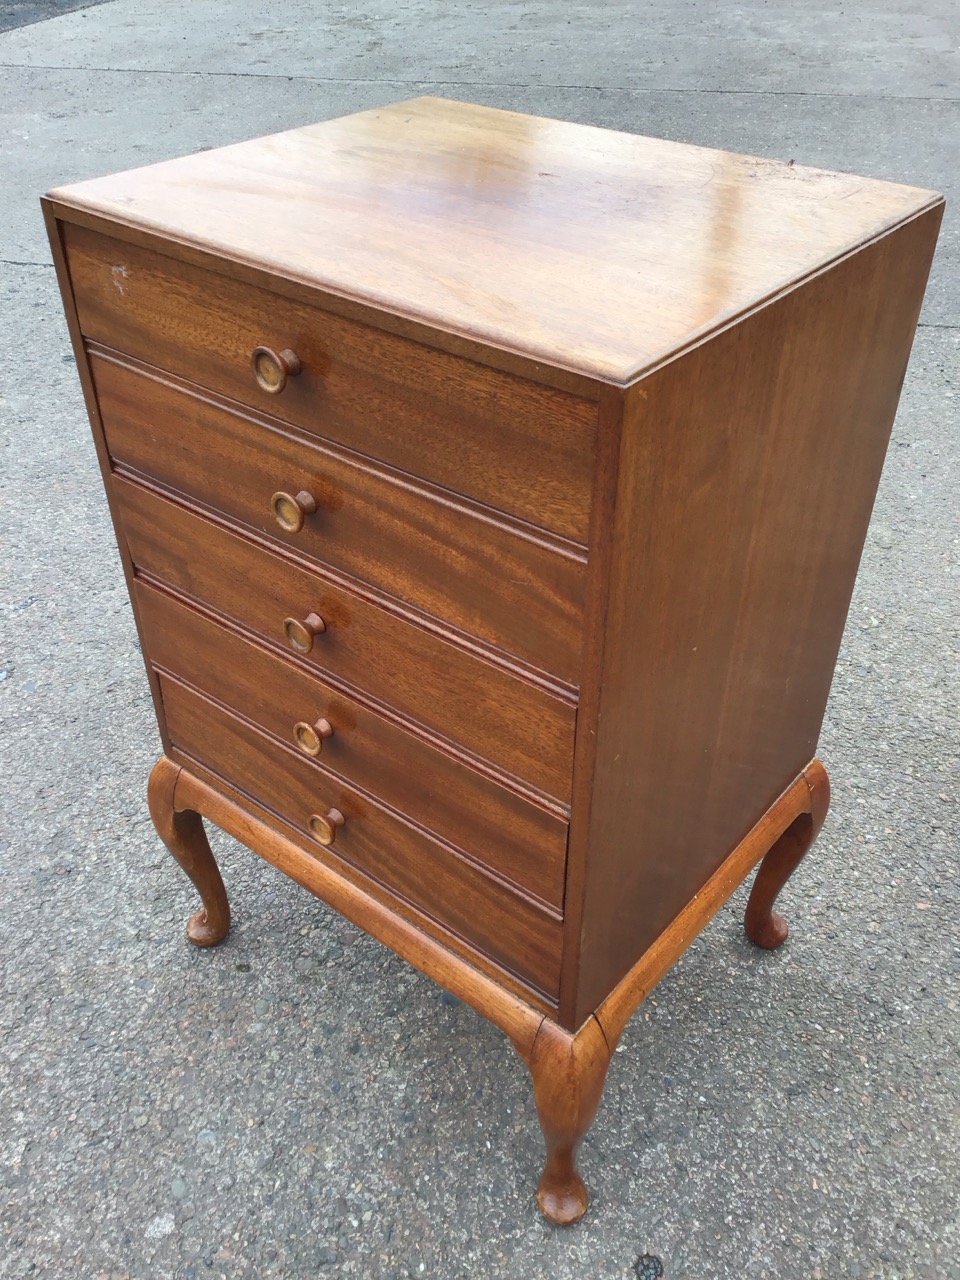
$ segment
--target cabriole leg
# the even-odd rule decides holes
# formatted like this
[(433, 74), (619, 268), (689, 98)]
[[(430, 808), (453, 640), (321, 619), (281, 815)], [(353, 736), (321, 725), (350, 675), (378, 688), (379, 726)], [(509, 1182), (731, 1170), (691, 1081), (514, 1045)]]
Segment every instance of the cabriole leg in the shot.
[(192, 810), (177, 811), (174, 806), (176, 782), (181, 768), (164, 756), (159, 759), (151, 774), (148, 789), (148, 798), (151, 817), (161, 839), (198, 890), (204, 905), (202, 910), (190, 917), (187, 926), (187, 937), (194, 945), (202, 947), (214, 946), (224, 939), (230, 927), (230, 911), (225, 888), (218, 866), (208, 843), (200, 814)]
[(586, 1187), (576, 1165), (576, 1151), (592, 1123), (600, 1102), (611, 1054), (599, 1024), (592, 1015), (576, 1035), (571, 1035), (546, 1018), (537, 1033), (528, 1063), (533, 1080), (538, 1111), (546, 1146), (546, 1161), (538, 1190), (538, 1202), (543, 1213), (554, 1222), (562, 1225), (574, 1222), (585, 1213), (589, 1199)]
[(794, 820), (765, 856), (758, 871), (745, 913), (745, 929), (750, 939), (757, 945), (767, 949), (775, 949), (785, 941), (790, 931), (784, 917), (772, 909), (780, 892), (814, 842), (825, 820), (830, 798), (829, 778), (822, 764), (816, 759), (803, 775), (810, 790), (810, 809)]

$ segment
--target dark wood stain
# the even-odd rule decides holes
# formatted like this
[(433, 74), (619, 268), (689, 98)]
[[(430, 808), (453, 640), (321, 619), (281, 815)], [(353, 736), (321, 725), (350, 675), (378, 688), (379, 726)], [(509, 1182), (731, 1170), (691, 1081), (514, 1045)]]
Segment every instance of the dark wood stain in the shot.
[(579, 986), (572, 1019), (575, 1024), (603, 998), (813, 756), (939, 224), (940, 209), (926, 214), (641, 381), (627, 396), (616, 498), (616, 520), (605, 635), (583, 912)]
[(123, 519), (124, 541), (136, 566), (237, 621), (276, 646), (285, 646), (283, 623), (289, 613), (301, 618), (314, 611), (326, 621), (326, 629), (305, 659), (328, 679), (343, 681), (394, 708), (402, 716), (423, 724), (561, 801), (569, 802), (575, 722), (575, 704), (423, 629), (300, 564), (273, 553), (122, 475), (113, 475), (111, 485)]
[(412, 728), (403, 728), (347, 698), (298, 664), (278, 657), (157, 588), (140, 581), (136, 589), (139, 611), (150, 640), (149, 660), (225, 705), (238, 707), (262, 729), (292, 745), (294, 724), (326, 718), (335, 732), (323, 743), (317, 765), (364, 790), (376, 792), (386, 803), (554, 907), (562, 906), (567, 827), (562, 817), (531, 803), (424, 741)]
[[(326, 449), (267, 421), (252, 419), (106, 359), (94, 358), (91, 363), (108, 447), (115, 462), (131, 467), (332, 569), (373, 586), (571, 683), (577, 679), (585, 576), (583, 556), (506, 527), (475, 509)], [(277, 490), (307, 491), (318, 504), (297, 532), (287, 532), (276, 522), (270, 500)]]
[[(596, 427), (595, 404), (516, 378), (272, 294), (67, 224), (64, 231), (84, 335), (345, 445), (575, 540), (585, 541)], [(304, 366), (278, 396), (259, 389), (251, 368), (252, 350), (268, 338), (271, 346), (294, 349)]]
[(609, 1061), (629, 1017), (737, 886), (760, 865), (744, 924), (757, 946), (781, 946), (788, 927), (773, 905), (825, 820), (830, 783), (814, 752), (943, 208), (933, 192), (432, 99), (419, 100), (72, 187), (44, 199), (44, 213), (165, 748), (148, 785), (154, 825), (202, 898), (187, 937), (209, 947), (227, 935), (231, 913), (201, 818), (215, 822), (498, 1023), (530, 1068), (547, 1152), (538, 1203), (555, 1223), (580, 1218), (589, 1199), (575, 1157), (600, 1102)]
[(555, 996), (559, 979), (560, 927), (558, 919), (518, 893), (512, 893), (445, 845), (335, 777), (325, 775), (311, 762), (280, 745), (171, 678), (161, 675), (160, 686), (174, 752), (183, 751), (255, 798), (269, 797), (270, 807), (303, 833), (309, 834), (309, 817), (334, 805), (346, 818), (334, 844), (339, 855), (431, 915), (549, 996)]

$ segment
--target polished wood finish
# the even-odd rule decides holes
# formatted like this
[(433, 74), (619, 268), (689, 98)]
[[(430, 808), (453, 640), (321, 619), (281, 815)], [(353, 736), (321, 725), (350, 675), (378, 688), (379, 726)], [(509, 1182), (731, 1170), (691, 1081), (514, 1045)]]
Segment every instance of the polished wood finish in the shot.
[(805, 779), (810, 789), (810, 811), (797, 817), (765, 855), (754, 883), (745, 913), (745, 929), (751, 941), (766, 949), (776, 949), (786, 941), (789, 933), (787, 922), (783, 915), (774, 911), (773, 906), (780, 892), (816, 839), (827, 815), (830, 798), (829, 780), (823, 767), (806, 770)]
[(419, 100), (52, 193), (45, 214), (166, 750), (149, 788), (156, 826), (199, 889), (207, 913), (191, 932), (208, 943), (225, 933), (229, 914), (199, 815), (219, 824), (496, 1021), (530, 1069), (547, 1150), (538, 1202), (552, 1221), (571, 1222), (588, 1204), (575, 1156), (600, 1102), (608, 1063), (630, 1015), (737, 886), (760, 863), (744, 924), (758, 946), (780, 946), (788, 932), (773, 903), (825, 820), (830, 786), (814, 750), (943, 207), (931, 192), (430, 99)]
[(494, 754), (498, 769), (565, 803), (570, 800), (576, 704), (553, 687), (519, 678), (520, 672), (496, 660), (497, 656), (454, 643), (442, 631), (418, 625), (382, 601), (312, 572), (299, 561), (271, 553), (227, 528), (116, 474), (110, 480), (125, 544), (139, 569), (197, 599), (289, 653), (284, 624), (287, 609), (296, 601), (307, 619), (312, 612), (325, 623), (324, 639), (305, 655), (326, 678), (371, 698), (473, 755), (481, 767)]
[[(571, 547), (550, 543), (526, 528), (506, 527), (477, 508), (319, 444), (285, 426), (231, 411), (215, 402), (97, 355), (93, 368), (108, 447), (115, 463), (137, 471), (349, 577), (426, 612), (573, 685), (579, 673), (586, 556)], [(271, 497), (280, 483), (306, 490), (318, 507), (291, 532), (279, 528)]]
[(319, 836), (310, 819), (336, 808), (345, 820), (335, 837), (338, 854), (477, 948), (554, 1003), (558, 994), (561, 929), (560, 916), (413, 821), (286, 745), (265, 736), (253, 726), (170, 677), (161, 674), (160, 684), (173, 757), (179, 763), (199, 762), (272, 811), (307, 838), (311, 847)]
[(816, 758), (772, 805), (695, 895), (689, 901), (594, 1011), (611, 1049), (615, 1047), (632, 1015), (660, 980), (674, 965), (734, 892), (795, 822), (811, 814), (816, 825), (822, 821), (823, 803), (830, 796), (826, 769)]
[(266, 819), (266, 813), (227, 784), (208, 782), (201, 767), (185, 768), (163, 757), (157, 765), (175, 774), (173, 804), (176, 813), (200, 814), (271, 863), (496, 1024), (510, 1038), (524, 1062), (528, 1061), (544, 1013), (529, 991), (509, 982), (511, 977), (470, 952), (457, 948), (455, 936), (438, 934), (425, 928), (422, 915), (393, 897), (382, 886), (338, 862), (334, 851), (319, 853), (315, 844), (309, 849), (283, 823)]
[(546, 1147), (546, 1161), (537, 1192), (539, 1207), (547, 1217), (563, 1226), (582, 1217), (588, 1205), (588, 1192), (576, 1164), (577, 1149), (593, 1121), (601, 1100), (611, 1053), (597, 1018), (589, 1017), (574, 1037), (547, 1018), (542, 1022), (533, 1045), (528, 1063), (534, 1084), (537, 1107)]
[(563, 1018), (578, 1026), (718, 866), (735, 843), (814, 754), (872, 505), (905, 371), (939, 221), (939, 208), (914, 220), (638, 382), (624, 398), (616, 485), (598, 502), (615, 512), (605, 612), (590, 619), (597, 633), (586, 642), (599, 652), (592, 678), (601, 680), (588, 819), (569, 855), (583, 879), (579, 953), (568, 947)]
[[(66, 222), (64, 232), (84, 336), (292, 424), (581, 543), (587, 530), (596, 424), (595, 403), (517, 378), (338, 316), (179, 262), (167, 255), (175, 246), (163, 241), (164, 256)], [(250, 371), (250, 350), (266, 332), (283, 335), (298, 351), (303, 371), (277, 395), (261, 391)]]
[(284, 634), (288, 644), (299, 654), (307, 654), (313, 651), (315, 638), (326, 633), (327, 627), (324, 618), (315, 612), (309, 612), (303, 620), (291, 617), (284, 619), (283, 628)]
[[(581, 1217), (589, 1204), (586, 1188), (576, 1164), (576, 1150), (589, 1128), (598, 1107), (609, 1061), (631, 1016), (752, 869), (763, 859), (747, 913), (746, 931), (758, 945), (771, 946), (771, 904), (821, 828), (829, 801), (829, 780), (820, 760), (814, 760), (767, 812), (575, 1033), (566, 1032), (545, 1018), (530, 1050), (519, 1049), (534, 1078), (538, 1108), (547, 1148), (547, 1159), (537, 1196), (542, 1209), (554, 1222), (569, 1223)], [(787, 937), (783, 917), (773, 917), (780, 943)]]
[[(562, 909), (567, 836), (566, 811), (522, 795), (469, 766), (463, 758), (439, 749), (408, 724), (402, 725), (370, 709), (315, 674), (306, 664), (288, 662), (192, 605), (140, 579), (135, 590), (138, 612), (152, 639), (150, 657), (155, 670), (169, 673), (227, 706), (243, 708), (248, 719), (278, 740), (296, 745), (338, 777), (369, 792), (551, 906)], [(301, 738), (318, 748), (307, 751)]]
[(484, 345), (509, 348), (536, 362), (579, 369), (591, 377), (624, 383), (755, 305), (940, 199), (935, 193), (884, 182), (433, 98), (420, 98), (52, 192), (59, 204), (107, 217), (119, 233), (128, 226), (149, 230), (170, 245), (187, 244), (360, 301), (373, 310), (400, 313)]
[(189, 918), (186, 931), (188, 939), (197, 947), (215, 946), (226, 937), (230, 926), (230, 910), (225, 888), (219, 869), (208, 842), (200, 815), (193, 811), (179, 812), (174, 807), (174, 790), (179, 770), (168, 758), (162, 756), (152, 771), (148, 787), (148, 799), (151, 816), (157, 831), (166, 846), (197, 889), (204, 904), (202, 909)]
[(205, 816), (270, 861), (499, 1026), (506, 1033), (531, 1072), (548, 1155), (537, 1196), (544, 1213), (559, 1224), (573, 1222), (586, 1211), (589, 1196), (576, 1164), (577, 1150), (598, 1108), (609, 1062), (629, 1019), (752, 869), (806, 816), (818, 827), (830, 791), (826, 771), (815, 759), (764, 815), (702, 889), (580, 1028), (570, 1033), (420, 929), (372, 896), (372, 885), (357, 886), (305, 852), (296, 843), (253, 815), (250, 806), (238, 803), (191, 772), (162, 757), (154, 772), (166, 778), (165, 801), (179, 818)]

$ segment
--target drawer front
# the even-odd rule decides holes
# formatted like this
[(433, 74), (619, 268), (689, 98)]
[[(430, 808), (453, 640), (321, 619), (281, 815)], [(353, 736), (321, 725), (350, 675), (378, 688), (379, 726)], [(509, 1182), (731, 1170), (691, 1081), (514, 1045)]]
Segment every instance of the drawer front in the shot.
[(311, 834), (310, 818), (336, 809), (345, 821), (335, 830), (334, 853), (409, 902), (554, 1000), (558, 993), (561, 920), (492, 879), (451, 849), (327, 773), (317, 764), (280, 745), (167, 676), (160, 679), (165, 716), (175, 751), (193, 757), (297, 829), (322, 857), (325, 848)]
[[(533, 804), (334, 689), (299, 664), (281, 659), (142, 581), (137, 584), (137, 600), (149, 660), (235, 710), (271, 734), (318, 755), (324, 768), (366, 791), (556, 908), (562, 907), (567, 825), (561, 817)], [(314, 730), (300, 744), (294, 726), (311, 728), (323, 719), (331, 731), (329, 738)]]
[(284, 618), (318, 614), (327, 625), (303, 660), (323, 674), (350, 684), (566, 804), (570, 802), (575, 715), (575, 704), (407, 621), (367, 599), (324, 580), (286, 557), (275, 554), (116, 474), (110, 479), (120, 511), (123, 534), (136, 565), (280, 646), (284, 645)]
[[(470, 508), (441, 499), (440, 491), (428, 491), (314, 445), (282, 425), (256, 421), (107, 359), (91, 360), (108, 449), (116, 461), (127, 464), (334, 569), (361, 580), (572, 684), (578, 679), (586, 562), (578, 555), (563, 553), (473, 513)], [(317, 504), (296, 532), (284, 532), (271, 508), (271, 498), (278, 491), (309, 494)]]
[[(594, 403), (489, 368), (67, 223), (63, 230), (81, 327), (86, 336), (163, 368), (538, 525), (584, 543), (587, 539), (598, 411)], [(259, 346), (296, 352), (303, 369), (276, 395), (261, 390), (253, 376), (252, 353)]]

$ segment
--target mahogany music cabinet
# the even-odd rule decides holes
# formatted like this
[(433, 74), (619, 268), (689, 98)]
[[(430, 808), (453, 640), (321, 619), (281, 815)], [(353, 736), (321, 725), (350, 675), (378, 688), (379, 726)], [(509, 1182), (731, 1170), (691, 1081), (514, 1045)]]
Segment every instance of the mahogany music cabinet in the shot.
[(598, 1107), (611, 1054), (631, 1014), (735, 888), (760, 863), (745, 922), (759, 946), (778, 947), (788, 930), (772, 904), (824, 821), (829, 785), (815, 748), (944, 203), (931, 191), (430, 98), (419, 99), (53, 191), (43, 206), (165, 746), (148, 785), (154, 823), (204, 902), (187, 933), (199, 947), (219, 943), (230, 925), (227, 898), (200, 816), (219, 825), (502, 1027), (530, 1068), (548, 1153), (538, 1201), (554, 1222), (574, 1221), (588, 1203), (574, 1154)]

